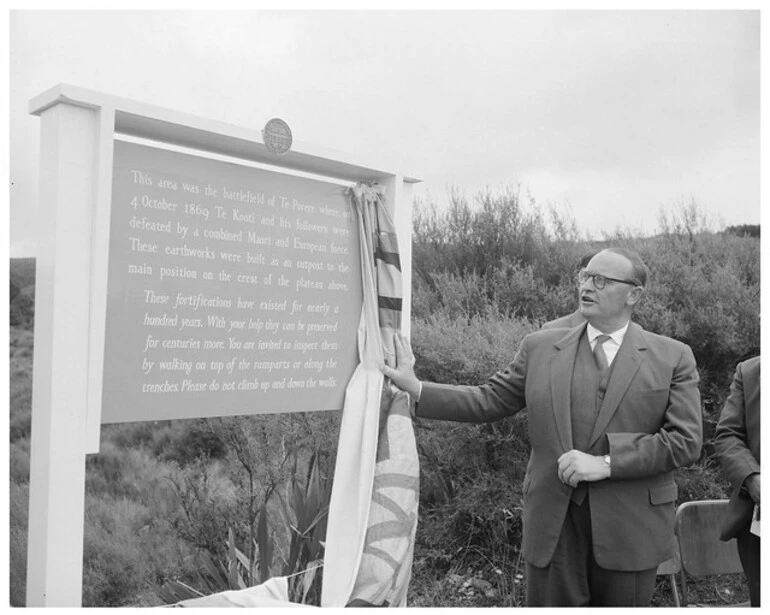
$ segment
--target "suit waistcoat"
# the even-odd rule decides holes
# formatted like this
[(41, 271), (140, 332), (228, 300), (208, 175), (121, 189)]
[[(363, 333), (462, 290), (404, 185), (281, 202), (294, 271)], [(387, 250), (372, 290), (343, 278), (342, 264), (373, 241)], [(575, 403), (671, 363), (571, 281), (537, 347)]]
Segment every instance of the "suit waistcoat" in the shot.
[[(600, 408), (603, 401), (611, 371), (611, 367), (603, 372), (599, 369), (591, 349), (587, 333), (581, 336), (573, 368), (570, 403), (573, 448), (583, 452), (587, 452), (591, 434)], [(572, 495), (572, 499), (579, 504), (584, 500), (587, 490), (587, 483), (580, 483)]]
[(580, 451), (586, 452), (597, 415), (605, 394), (611, 369), (605, 370), (603, 374), (599, 369), (590, 347), (587, 334), (582, 334), (573, 368), (570, 399), (573, 447)]

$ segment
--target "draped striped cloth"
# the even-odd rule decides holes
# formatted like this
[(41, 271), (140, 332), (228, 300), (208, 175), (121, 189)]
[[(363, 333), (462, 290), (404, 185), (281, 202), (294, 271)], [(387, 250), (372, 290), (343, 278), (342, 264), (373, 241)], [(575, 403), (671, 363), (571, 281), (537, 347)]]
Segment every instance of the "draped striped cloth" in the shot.
[(396, 363), (392, 336), (401, 326), (402, 291), (401, 268), (394, 223), (382, 201), (384, 191), (381, 186), (358, 184), (347, 192), (358, 219), (364, 298), (358, 333), (359, 363), (346, 390), (327, 528), (321, 606), (405, 606), (413, 555), (419, 495), (419, 466), (410, 410), (411, 398), (384, 378), (380, 370), (383, 361), (392, 366)]

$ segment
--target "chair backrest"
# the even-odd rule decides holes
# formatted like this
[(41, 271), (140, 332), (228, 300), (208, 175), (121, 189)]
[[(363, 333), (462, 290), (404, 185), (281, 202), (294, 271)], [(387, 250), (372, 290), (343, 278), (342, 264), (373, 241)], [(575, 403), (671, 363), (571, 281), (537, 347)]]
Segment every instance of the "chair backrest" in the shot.
[(692, 577), (700, 577), (709, 575), (742, 572), (735, 539), (725, 542), (720, 540), (720, 529), (727, 509), (728, 499), (685, 502), (677, 508), (675, 529), (680, 549), (682, 569)]

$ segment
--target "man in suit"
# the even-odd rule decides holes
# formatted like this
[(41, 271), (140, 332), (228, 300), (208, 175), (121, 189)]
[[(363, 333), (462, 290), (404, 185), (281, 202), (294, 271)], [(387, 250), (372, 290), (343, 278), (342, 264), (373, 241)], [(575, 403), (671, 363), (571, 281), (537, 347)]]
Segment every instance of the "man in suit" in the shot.
[(383, 372), (417, 401), (416, 416), (457, 421), (484, 422), (499, 420), (527, 407), (531, 452), (523, 487), (523, 552), (527, 562), (527, 602), (529, 606), (648, 605), (654, 591), (656, 567), (674, 554), (674, 512), (677, 490), (672, 471), (697, 459), (703, 442), (697, 368), (688, 345), (650, 333), (629, 320), (643, 294), (647, 276), (646, 267), (636, 254), (614, 247), (597, 253), (579, 275), (580, 309), (588, 324), (570, 329), (539, 330), (525, 337), (511, 363), (480, 386), (452, 386), (419, 382), (414, 373), (414, 357), (406, 338), (396, 336), (397, 369), (383, 367)]
[[(572, 328), (586, 322), (578, 306), (575, 311), (567, 315), (544, 323), (540, 329), (563, 328)], [(576, 269), (576, 273), (585, 268), (590, 261), (598, 252), (598, 250), (592, 249), (585, 253), (578, 262)]]
[(736, 537), (740, 560), (748, 580), (751, 606), (759, 606), (760, 578), (760, 537), (751, 532), (753, 510), (760, 505), (760, 357), (755, 357), (737, 365), (729, 396), (725, 404), (715, 431), (714, 442), (715, 451), (733, 487), (726, 518), (723, 524), (721, 538), (726, 541)]

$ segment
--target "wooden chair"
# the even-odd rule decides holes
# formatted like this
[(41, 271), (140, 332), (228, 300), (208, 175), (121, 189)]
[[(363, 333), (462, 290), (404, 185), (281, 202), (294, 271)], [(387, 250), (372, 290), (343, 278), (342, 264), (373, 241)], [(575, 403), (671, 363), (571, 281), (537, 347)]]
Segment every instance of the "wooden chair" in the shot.
[[(725, 542), (720, 540), (720, 527), (729, 501), (725, 499), (687, 502), (680, 505), (676, 510), (675, 531), (679, 545), (680, 565), (680, 580), (683, 605), (687, 605), (687, 587), (686, 576), (697, 578), (718, 574), (739, 573), (744, 571), (739, 558), (735, 539)], [(748, 606), (747, 602), (740, 606)]]

